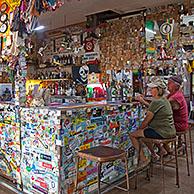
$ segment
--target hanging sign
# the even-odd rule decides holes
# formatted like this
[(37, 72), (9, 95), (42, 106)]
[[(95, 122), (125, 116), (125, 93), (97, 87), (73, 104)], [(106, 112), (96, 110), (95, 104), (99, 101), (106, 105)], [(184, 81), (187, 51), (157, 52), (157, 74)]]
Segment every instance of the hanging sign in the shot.
[(94, 48), (94, 39), (91, 37), (86, 37), (84, 43), (84, 48), (86, 52), (93, 52)]

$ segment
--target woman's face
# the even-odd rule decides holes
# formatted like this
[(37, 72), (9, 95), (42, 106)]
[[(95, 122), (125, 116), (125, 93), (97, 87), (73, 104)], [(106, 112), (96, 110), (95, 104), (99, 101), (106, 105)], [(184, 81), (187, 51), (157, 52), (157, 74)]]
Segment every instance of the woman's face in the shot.
[(157, 97), (158, 95), (158, 91), (157, 87), (153, 87), (155, 88), (151, 88), (151, 93), (152, 97)]

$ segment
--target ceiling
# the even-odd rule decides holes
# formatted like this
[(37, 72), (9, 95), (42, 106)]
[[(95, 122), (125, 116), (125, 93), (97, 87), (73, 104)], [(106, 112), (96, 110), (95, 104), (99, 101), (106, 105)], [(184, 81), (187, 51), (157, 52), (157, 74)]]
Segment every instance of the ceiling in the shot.
[(39, 19), (40, 25), (44, 25), (46, 30), (50, 30), (82, 22), (86, 20), (86, 16), (89, 15), (103, 11), (110, 10), (112, 10), (116, 12), (124, 14), (126, 13), (135, 11), (160, 5), (171, 4), (171, 3), (182, 2), (182, 0), (64, 0), (64, 5), (55, 11), (53, 12), (48, 12), (41, 15)]

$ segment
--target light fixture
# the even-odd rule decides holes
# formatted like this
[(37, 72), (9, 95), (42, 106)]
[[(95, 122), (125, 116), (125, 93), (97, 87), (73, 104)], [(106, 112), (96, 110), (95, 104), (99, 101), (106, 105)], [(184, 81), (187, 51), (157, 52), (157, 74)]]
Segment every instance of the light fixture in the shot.
[(146, 31), (151, 33), (156, 34), (156, 32), (147, 28), (145, 28)]
[(39, 25), (41, 26), (37, 26), (34, 30), (35, 31), (39, 31), (45, 28), (45, 26)]

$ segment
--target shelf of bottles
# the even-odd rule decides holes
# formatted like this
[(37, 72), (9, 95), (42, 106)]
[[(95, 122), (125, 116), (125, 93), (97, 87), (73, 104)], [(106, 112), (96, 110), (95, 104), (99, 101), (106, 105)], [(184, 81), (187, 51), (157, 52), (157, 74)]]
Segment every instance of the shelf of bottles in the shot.
[(54, 96), (67, 95), (70, 88), (72, 88), (74, 84), (72, 80), (64, 79), (49, 79), (47, 80), (27, 80), (26, 85), (27, 94), (34, 90), (35, 85), (39, 88), (37, 89), (44, 88), (49, 88), (50, 90), (50, 94)]
[(75, 55), (69, 54), (56, 54), (58, 55), (53, 55), (52, 60), (53, 63), (59, 63), (63, 65), (64, 66), (75, 65), (77, 60), (77, 57), (73, 56)]
[(26, 86), (27, 94), (34, 90), (34, 87), (38, 87), (38, 90), (42, 88), (49, 88), (50, 90), (50, 94), (56, 96), (62, 95), (66, 95), (68, 92), (69, 88), (71, 88), (73, 84), (72, 77), (70, 73), (65, 71), (64, 69), (60, 69), (50, 70), (48, 68), (46, 69), (38, 69), (38, 70), (35, 75), (31, 76), (29, 76), (29, 78), (27, 81)]
[(59, 70), (52, 71), (38, 70), (36, 74), (32, 76), (34, 77), (30, 79), (37, 80), (45, 80), (54, 81), (63, 80), (67, 80), (71, 79), (71, 74), (68, 72), (64, 71), (60, 69), (61, 70), (57, 69)]
[(58, 78), (60, 79), (31, 79), (31, 81), (34, 81), (39, 80), (43, 82), (50, 82), (61, 81), (65, 81), (66, 79), (66, 81), (70, 79), (66, 78), (60, 78), (62, 79)]

